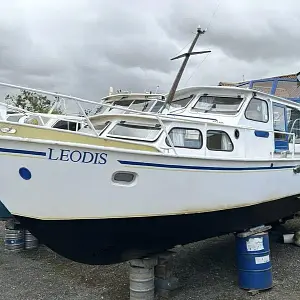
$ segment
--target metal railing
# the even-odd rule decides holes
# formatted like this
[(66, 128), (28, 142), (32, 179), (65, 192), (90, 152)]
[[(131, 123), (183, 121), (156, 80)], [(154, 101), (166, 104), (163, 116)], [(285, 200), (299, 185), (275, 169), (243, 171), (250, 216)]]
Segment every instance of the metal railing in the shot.
[[(166, 137), (175, 155), (178, 156), (176, 149), (164, 123), (164, 121), (181, 121), (187, 123), (192, 123), (194, 124), (198, 122), (204, 125), (206, 130), (208, 125), (212, 126), (214, 127), (218, 125), (223, 127), (232, 128), (248, 131), (246, 130), (255, 131), (258, 129), (251, 127), (247, 126), (224, 124), (213, 122), (207, 122), (207, 120), (199, 118), (198, 120), (193, 117), (185, 116), (174, 116), (161, 113), (163, 112), (157, 113), (148, 112), (144, 111), (140, 111), (121, 106), (108, 104), (103, 102), (101, 103), (95, 101), (89, 100), (83, 98), (57, 93), (31, 88), (5, 83), (0, 82), (0, 86), (10, 87), (12, 88), (26, 90), (37, 93), (59, 97), (69, 100), (75, 101), (79, 109), (83, 115), (82, 120), (85, 120), (97, 138), (99, 136), (95, 128), (90, 119), (96, 115), (88, 117), (85, 112), (81, 104), (82, 103), (91, 104), (99, 106), (99, 104), (105, 107), (115, 108), (126, 111), (134, 113), (137, 115), (142, 115), (147, 116), (153, 118), (157, 120), (161, 126), (163, 131), (166, 135)], [(42, 117), (49, 117), (50, 116), (59, 119), (63, 119), (63, 115), (52, 115), (41, 113), (34, 113), (24, 109), (18, 108), (14, 106), (4, 103), (0, 104), (11, 108), (16, 109), (29, 114)], [(295, 154), (295, 133), (289, 132), (281, 132), (273, 130), (262, 130), (266, 132), (272, 133), (275, 141), (275, 133), (278, 133), (294, 137), (293, 138), (292, 147), (292, 158)], [(97, 116), (107, 116), (107, 114), (100, 114)], [(65, 120), (70, 120), (67, 115)], [(125, 117), (133, 117), (130, 114)], [(75, 118), (81, 118), (80, 116)], [(273, 158), (273, 151), (272, 156)]]

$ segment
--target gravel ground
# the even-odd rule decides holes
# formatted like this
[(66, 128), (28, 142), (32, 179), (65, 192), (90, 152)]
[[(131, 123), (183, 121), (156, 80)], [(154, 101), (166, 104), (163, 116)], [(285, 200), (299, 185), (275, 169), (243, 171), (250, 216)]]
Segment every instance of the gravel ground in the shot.
[[(96, 300), (103, 299), (108, 300), (129, 299), (128, 267), (126, 263), (108, 266), (92, 266), (76, 263), (63, 258), (42, 246), (37, 250), (18, 253), (8, 253), (4, 251), (3, 236), (0, 245), (0, 299), (7, 300), (85, 300)], [(285, 245), (271, 242), (271, 253), (273, 269), (273, 278), (274, 287), (270, 290), (253, 296), (237, 287), (237, 276), (234, 251), (234, 238), (232, 234), (192, 244), (181, 248), (176, 248), (174, 273), (180, 280), (181, 288), (177, 290), (172, 299), (177, 300), (197, 299), (206, 300), (216, 300), (220, 299), (237, 300), (251, 299), (260, 300), (296, 300), (300, 299), (300, 276), (298, 271), (300, 267), (300, 248), (293, 245)], [(292, 220), (286, 226), (290, 228), (300, 229), (300, 220)], [(4, 223), (0, 223), (0, 234), (4, 233)]]

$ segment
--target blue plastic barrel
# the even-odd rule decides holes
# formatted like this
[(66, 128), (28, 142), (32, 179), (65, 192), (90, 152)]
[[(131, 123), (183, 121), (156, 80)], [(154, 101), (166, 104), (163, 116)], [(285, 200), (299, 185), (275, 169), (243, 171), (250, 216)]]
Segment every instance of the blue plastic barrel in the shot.
[(238, 278), (239, 286), (244, 289), (255, 290), (261, 290), (268, 289), (272, 287), (272, 267), (270, 257), (269, 237), (267, 232), (262, 232), (246, 237), (242, 237), (239, 233), (236, 237), (237, 265), (238, 267)]

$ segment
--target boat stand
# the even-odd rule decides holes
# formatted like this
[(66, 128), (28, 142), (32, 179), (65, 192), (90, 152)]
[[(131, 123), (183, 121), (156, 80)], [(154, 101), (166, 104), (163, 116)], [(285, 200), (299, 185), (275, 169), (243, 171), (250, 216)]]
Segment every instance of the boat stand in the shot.
[(38, 241), (29, 231), (24, 229), (14, 218), (10, 218), (6, 220), (5, 227), (4, 242), (5, 246), (5, 250), (9, 251), (10, 252), (20, 252), (24, 250), (24, 249), (28, 250), (37, 249), (38, 247)]
[(158, 297), (158, 299), (169, 299), (172, 297), (173, 293), (178, 287), (178, 279), (173, 276), (173, 266), (172, 257), (174, 253), (168, 250), (167, 252), (155, 255), (151, 257), (136, 259), (129, 261), (130, 271), (130, 300), (151, 300), (155, 299), (155, 293)]

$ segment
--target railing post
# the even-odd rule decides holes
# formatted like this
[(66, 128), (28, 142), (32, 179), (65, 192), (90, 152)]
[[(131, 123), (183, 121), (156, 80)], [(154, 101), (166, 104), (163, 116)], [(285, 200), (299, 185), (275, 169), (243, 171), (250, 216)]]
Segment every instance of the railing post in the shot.
[(166, 136), (172, 148), (172, 151), (173, 149), (175, 155), (178, 156), (177, 152), (171, 139), (168, 133), (164, 124), (158, 115), (156, 115), (156, 117), (161, 126), (162, 126), (163, 130), (166, 134)]
[(292, 133), (293, 137), (293, 147), (292, 158), (294, 158), (295, 154), (295, 133)]
[(93, 125), (87, 116), (84, 110), (78, 101), (78, 99), (76, 102), (78, 106), (83, 114), (87, 122), (91, 128), (94, 132), (97, 137), (98, 137), (98, 134)]
[(206, 158), (207, 152), (207, 123), (205, 123), (204, 126), (203, 142), (204, 151), (204, 155)]

